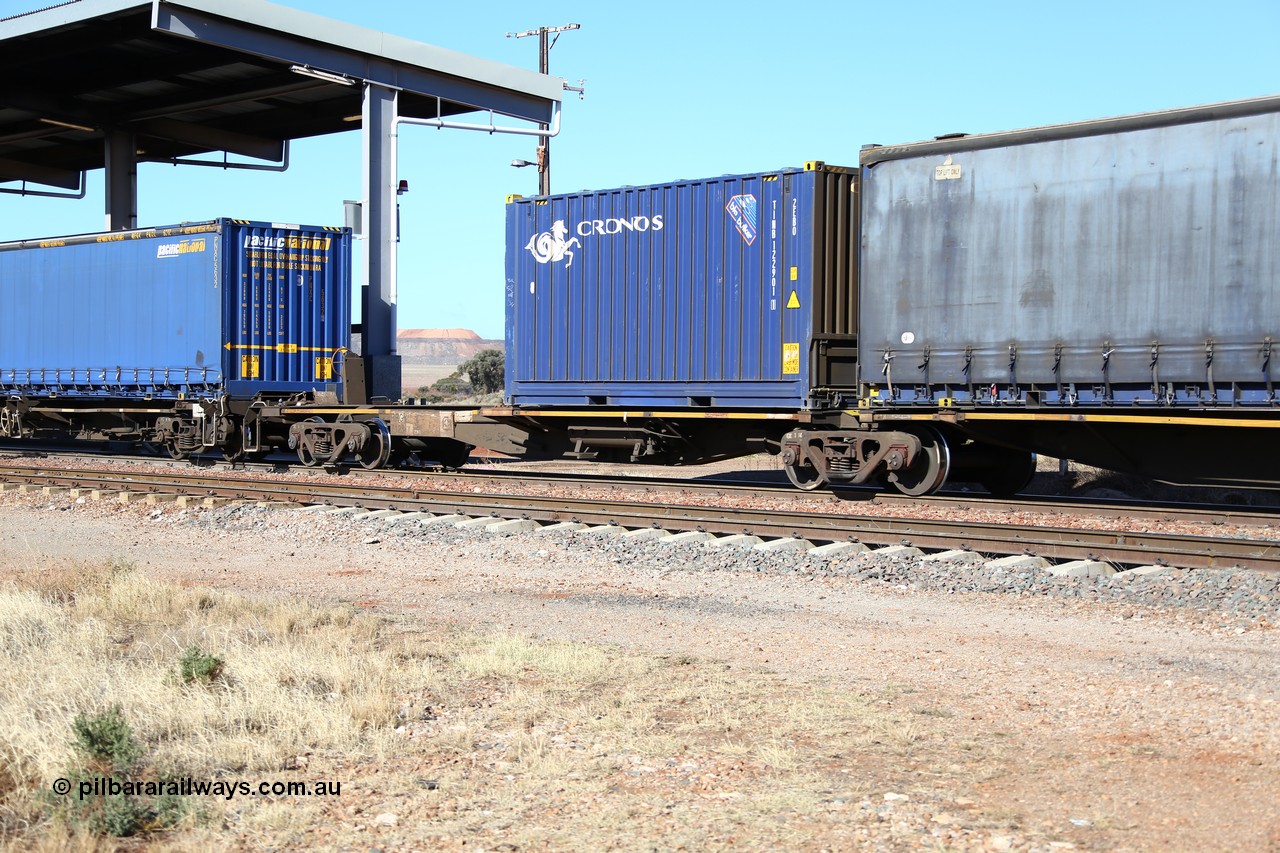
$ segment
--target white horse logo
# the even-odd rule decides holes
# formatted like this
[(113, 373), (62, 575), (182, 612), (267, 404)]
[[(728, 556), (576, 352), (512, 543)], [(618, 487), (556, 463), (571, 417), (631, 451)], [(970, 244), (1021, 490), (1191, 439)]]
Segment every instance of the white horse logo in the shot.
[(567, 268), (572, 266), (574, 252), (570, 251), (570, 246), (582, 246), (577, 237), (567, 241), (565, 239), (568, 229), (562, 220), (558, 220), (553, 223), (550, 232), (542, 232), (531, 237), (525, 248), (530, 251), (537, 262), (543, 264), (561, 260), (568, 256)]

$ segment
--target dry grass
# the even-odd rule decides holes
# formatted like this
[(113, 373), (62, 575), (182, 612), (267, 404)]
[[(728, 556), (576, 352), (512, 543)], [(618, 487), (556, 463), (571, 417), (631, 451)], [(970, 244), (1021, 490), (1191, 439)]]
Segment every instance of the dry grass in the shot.
[[(270, 777), (306, 753), (328, 750), (351, 756), (383, 756), (395, 741), (396, 697), (431, 689), (438, 677), (431, 662), (401, 642), (377, 620), (343, 607), (320, 608), (297, 602), (268, 603), (206, 589), (190, 589), (154, 582), (122, 565), (65, 567), (20, 573), (0, 595), (0, 716), (9, 722), (0, 741), (0, 831), (7, 835), (45, 810), (33, 792), (45, 790), (53, 779), (70, 775), (78, 760), (71, 744), (71, 721), (119, 707), (144, 751), (150, 778), (184, 775), (208, 778), (240, 773)], [(224, 658), (226, 675), (209, 684), (186, 684), (177, 673), (183, 651), (194, 644)]]
[[(545, 643), (419, 625), (414, 632), (345, 607), (319, 607), (157, 583), (125, 566), (71, 566), (17, 574), (0, 591), (0, 717), (9, 722), (0, 737), (0, 848), (93, 849), (103, 841), (79, 830), (43, 791), (78, 762), (70, 737), (72, 719), (119, 706), (142, 750), (141, 775), (254, 780), (324, 779), (344, 782), (340, 798), (204, 799), (177, 828), (151, 835), (152, 844), (279, 848), (341, 846), (349, 832), (377, 833), (378, 847), (518, 844), (521, 848), (590, 849), (634, 846), (640, 836), (670, 847), (730, 847), (749, 837), (755, 845), (791, 847), (846, 837), (851, 817), (829, 803), (861, 797), (887, 765), (927, 748), (933, 737), (926, 721), (895, 713), (858, 695), (808, 688), (801, 695), (779, 679), (714, 663), (629, 654), (598, 646)], [(208, 684), (183, 682), (177, 664), (192, 645), (223, 659), (223, 673)], [(370, 823), (382, 810), (398, 815), (395, 828)]]
[[(322, 748), (378, 753), (387, 747), (386, 725), (394, 718), (394, 696), (433, 682), (431, 662), (406, 658), (404, 651), (388, 648), (379, 657), (362, 659), (351, 652), (378, 642), (382, 627), (376, 620), (344, 608), (318, 608), (297, 602), (269, 604), (205, 589), (188, 589), (159, 583), (117, 566), (84, 570), (86, 584), (78, 590), (68, 586), (60, 575), (21, 577), (18, 588), (0, 594), (0, 636), (11, 665), (0, 671), (0, 715), (19, 722), (1, 748), (5, 766), (19, 768), (19, 779), (46, 778), (68, 763), (66, 736), (71, 718), (120, 706), (141, 741), (155, 745), (149, 755), (156, 765), (201, 772), (275, 769), (304, 750)], [(184, 684), (175, 674), (184, 649), (195, 644), (224, 658), (228, 676), (210, 687)]]

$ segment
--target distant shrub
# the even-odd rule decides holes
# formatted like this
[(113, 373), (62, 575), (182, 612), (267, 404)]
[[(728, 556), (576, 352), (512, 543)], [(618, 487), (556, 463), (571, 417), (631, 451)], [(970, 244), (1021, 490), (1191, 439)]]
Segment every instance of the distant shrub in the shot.
[(100, 820), (88, 820), (92, 829), (117, 837), (126, 837), (134, 835), (140, 829), (144, 815), (143, 810), (135, 800), (123, 794), (115, 794), (102, 797)]
[(466, 374), (476, 394), (488, 394), (503, 390), (505, 374), (505, 356), (501, 350), (492, 349), (483, 351), (459, 366), (458, 372)]
[(433, 383), (432, 390), (446, 396), (454, 396), (464, 392), (465, 380), (456, 372)]

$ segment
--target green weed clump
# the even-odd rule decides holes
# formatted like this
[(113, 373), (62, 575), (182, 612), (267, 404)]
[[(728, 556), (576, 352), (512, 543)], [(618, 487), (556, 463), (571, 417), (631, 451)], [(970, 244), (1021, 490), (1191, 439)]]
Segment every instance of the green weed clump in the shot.
[(197, 645), (193, 644), (186, 649), (180, 661), (180, 675), (183, 682), (189, 684), (195, 683), (210, 684), (216, 680), (223, 674), (224, 662), (222, 658), (206, 653)]
[[(84, 765), (68, 773), (72, 790), (78, 792), (82, 782), (94, 783), (95, 779), (126, 778), (131, 774), (141, 753), (119, 705), (115, 705), (107, 711), (91, 716), (77, 715), (72, 724), (74, 750), (86, 761)], [(117, 837), (133, 836), (141, 828), (146, 812), (142, 803), (122, 791), (114, 793), (104, 792), (91, 797), (65, 796), (58, 802), (64, 817), (73, 828), (83, 829), (95, 835), (105, 834)]]
[(124, 720), (120, 706), (116, 705), (106, 712), (90, 717), (79, 715), (73, 720), (72, 727), (75, 738), (73, 744), (76, 750), (105, 770), (128, 770), (138, 757), (138, 750), (128, 723)]

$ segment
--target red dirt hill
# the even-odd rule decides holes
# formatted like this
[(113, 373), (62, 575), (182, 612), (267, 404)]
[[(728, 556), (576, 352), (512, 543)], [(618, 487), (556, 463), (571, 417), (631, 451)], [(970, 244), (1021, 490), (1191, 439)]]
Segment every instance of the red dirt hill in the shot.
[(397, 337), (398, 352), (406, 363), (449, 365), (457, 365), (482, 351), (490, 349), (504, 350), (504, 340), (481, 339), (474, 331), (467, 329), (405, 329), (399, 331)]

